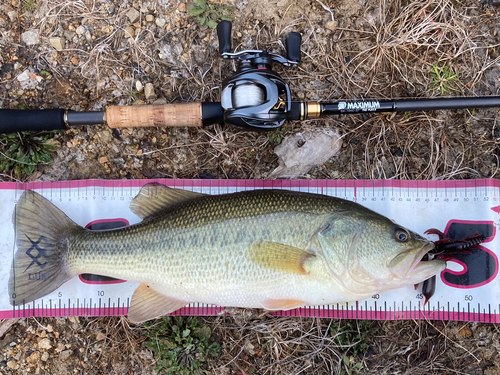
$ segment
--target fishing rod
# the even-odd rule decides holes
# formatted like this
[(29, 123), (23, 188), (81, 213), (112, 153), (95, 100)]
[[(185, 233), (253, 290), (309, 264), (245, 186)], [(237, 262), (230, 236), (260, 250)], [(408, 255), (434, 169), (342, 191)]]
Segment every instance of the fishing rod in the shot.
[(27, 110), (16, 110), (4, 109), (0, 110), (0, 133), (67, 129), (74, 126), (107, 124), (110, 128), (146, 127), (201, 127), (219, 123), (226, 123), (252, 130), (273, 130), (279, 128), (287, 121), (303, 120), (331, 115), (388, 112), (398, 112), (500, 107), (500, 96), (399, 100), (344, 100), (330, 103), (293, 101), (289, 86), (271, 66), (276, 63), (295, 68), (301, 61), (301, 35), (296, 32), (289, 32), (285, 37), (286, 57), (265, 50), (246, 50), (238, 52), (231, 52), (231, 22), (221, 21), (217, 27), (220, 54), (222, 58), (238, 60), (238, 68), (234, 75), (222, 81), (221, 102), (175, 103), (156, 105), (128, 106), (109, 106), (103, 111), (85, 111), (79, 112), (62, 109)]

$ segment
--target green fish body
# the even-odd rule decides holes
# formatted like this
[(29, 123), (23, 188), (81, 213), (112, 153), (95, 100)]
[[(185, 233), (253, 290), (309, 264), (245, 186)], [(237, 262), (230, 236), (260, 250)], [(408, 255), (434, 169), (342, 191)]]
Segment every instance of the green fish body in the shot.
[[(445, 269), (445, 262), (441, 260), (421, 262), (421, 258), (434, 246), (429, 241), (358, 204), (329, 196), (278, 190), (258, 190), (222, 195), (207, 195), (151, 184), (145, 186), (131, 204), (131, 209), (144, 220), (136, 225), (110, 231), (91, 231), (80, 227), (39, 194), (28, 190), (17, 204), (15, 220), (18, 251), (15, 257), (9, 287), (12, 305), (30, 302), (53, 291), (69, 279), (81, 273), (89, 273), (129, 280), (140, 283), (131, 300), (129, 319), (135, 322), (149, 320), (176, 310), (189, 303), (198, 302), (223, 306), (262, 308), (270, 310), (289, 309), (307, 305), (321, 305), (359, 300), (384, 291), (418, 283)], [(31, 280), (26, 269), (32, 259), (25, 254), (32, 242), (43, 237), (46, 264), (38, 280)]]

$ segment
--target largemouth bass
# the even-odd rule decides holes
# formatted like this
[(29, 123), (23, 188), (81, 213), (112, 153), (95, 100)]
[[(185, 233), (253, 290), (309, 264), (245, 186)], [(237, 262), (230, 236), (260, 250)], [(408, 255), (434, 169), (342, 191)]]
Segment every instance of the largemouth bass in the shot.
[[(175, 189), (156, 184), (150, 184), (143, 187), (130, 204), (131, 210), (143, 219), (141, 223), (120, 229), (101, 231), (87, 230), (77, 225), (55, 206), (36, 192), (26, 191), (17, 204), (14, 217), (17, 245), (9, 286), (11, 302), (14, 306), (30, 302), (52, 292), (74, 276), (83, 273), (97, 274), (141, 283), (132, 295), (128, 316), (132, 322), (143, 322), (172, 312), (192, 302), (273, 310), (295, 308), (306, 305), (320, 305), (360, 300), (381, 292), (419, 283), (444, 270), (446, 264), (443, 260), (421, 261), (422, 257), (433, 248), (434, 244), (383, 216), (356, 203), (328, 196), (281, 190), (258, 190), (213, 196)], [(44, 252), (36, 256), (43, 268), (36, 280), (30, 280), (29, 269), (33, 261), (28, 250), (37, 240)]]

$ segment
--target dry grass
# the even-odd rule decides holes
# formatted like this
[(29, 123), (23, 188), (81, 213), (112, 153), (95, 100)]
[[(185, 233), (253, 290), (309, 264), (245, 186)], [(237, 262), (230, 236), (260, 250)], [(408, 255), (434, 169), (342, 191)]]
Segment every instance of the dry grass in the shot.
[[(274, 374), (379, 373), (385, 374), (402, 373), (432, 374), (447, 371), (454, 373), (466, 373), (480, 362), (475, 354), (476, 350), (471, 342), (464, 342), (457, 333), (464, 323), (414, 321), (396, 322), (382, 322), (336, 321), (323, 319), (271, 318), (249, 310), (231, 309), (230, 315), (208, 320), (226, 347), (213, 372), (224, 374), (229, 367), (242, 373)], [(346, 326), (355, 331), (353, 336), (345, 336)]]
[(331, 41), (330, 51), (325, 49), (325, 64), (328, 68), (335, 67), (334, 73), (343, 92), (368, 97), (420, 96), (427, 91), (434, 94), (427, 83), (430, 70), (435, 63), (443, 64), (450, 63), (458, 70), (462, 72), (462, 93), (469, 93), (478, 82), (485, 70), (496, 64), (497, 60), (484, 62), (489, 59), (478, 58), (477, 50), (484, 49), (487, 53), (492, 47), (484, 48), (479, 30), (479, 25), (475, 25), (471, 16), (467, 15), (467, 9), (457, 10), (453, 2), (448, 0), (431, 1), (427, 0), (412, 1), (407, 5), (401, 1), (388, 2), (380, 0), (380, 8), (368, 10), (360, 22), (363, 27), (357, 30), (339, 28), (339, 36)]
[[(487, 80), (484, 73), (498, 64), (499, 58), (488, 55), (494, 50), (495, 45), (486, 45), (483, 25), (485, 21), (469, 14), (471, 9), (464, 8), (458, 9), (454, 2), (446, 0), (433, 1), (421, 0), (407, 3), (402, 1), (390, 2), (380, 1), (380, 7), (375, 10), (369, 8), (359, 22), (360, 28), (356, 30), (339, 27), (327, 46), (318, 42), (314, 45), (316, 53), (307, 55), (318, 64), (321, 80), (334, 83), (319, 96), (327, 99), (362, 97), (368, 98), (385, 97), (390, 99), (399, 98), (439, 96), (430, 73), (433, 66), (447, 66), (458, 74), (458, 80), (454, 82), (444, 80), (439, 84), (450, 86), (449, 93), (456, 95), (472, 95), (479, 90), (483, 90)], [(342, 129), (352, 156), (350, 161), (353, 178), (412, 179), (447, 179), (493, 177), (498, 173), (497, 141), (488, 130), (496, 121), (496, 110), (486, 111), (479, 114), (472, 110), (453, 115), (450, 120), (450, 111), (366, 116), (345, 116), (342, 121), (334, 121), (334, 125)], [(301, 83), (306, 78), (318, 77), (318, 72), (301, 77)], [(471, 126), (478, 121), (484, 126)], [(312, 32), (310, 38), (317, 39)], [(467, 132), (466, 138), (460, 135)]]
[[(312, 373), (338, 373), (343, 365), (342, 356), (339, 350), (339, 345), (329, 331), (332, 321), (317, 319), (280, 318), (268, 318), (261, 316), (250, 318), (237, 317), (221, 317), (215, 323), (215, 330), (230, 349), (225, 352), (219, 363), (224, 363), (218, 370), (222, 371), (229, 365), (234, 363), (236, 367), (245, 372), (252, 368), (257, 369), (259, 374), (272, 374), (285, 373), (289, 374)], [(256, 315), (243, 310), (236, 313), (243, 315)], [(252, 349), (247, 349), (250, 342)]]

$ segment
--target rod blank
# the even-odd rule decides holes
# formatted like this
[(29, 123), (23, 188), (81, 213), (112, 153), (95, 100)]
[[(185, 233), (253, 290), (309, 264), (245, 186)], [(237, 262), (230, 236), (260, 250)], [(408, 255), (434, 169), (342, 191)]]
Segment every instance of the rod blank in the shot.
[(353, 114), (371, 112), (396, 112), (419, 111), (464, 109), (475, 108), (487, 108), (500, 107), (500, 96), (492, 96), (490, 97), (474, 97), (448, 98), (400, 100), (393, 101), (381, 100), (353, 100), (341, 101), (333, 103), (320, 103), (322, 116), (348, 113)]
[(104, 124), (105, 122), (104, 112), (100, 111), (94, 111), (76, 112), (72, 111), (67, 113), (67, 122), (69, 126), (90, 125), (95, 125)]

